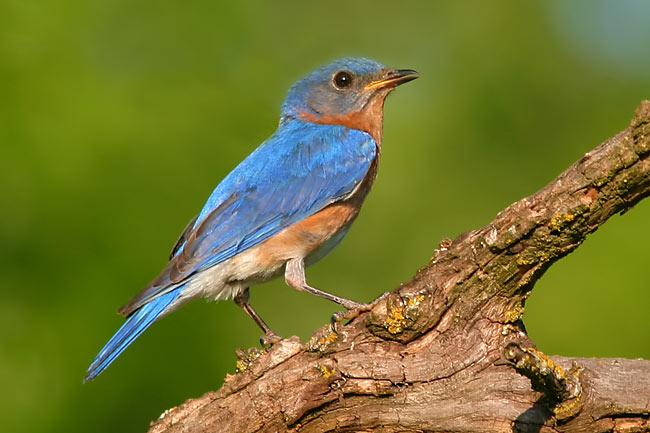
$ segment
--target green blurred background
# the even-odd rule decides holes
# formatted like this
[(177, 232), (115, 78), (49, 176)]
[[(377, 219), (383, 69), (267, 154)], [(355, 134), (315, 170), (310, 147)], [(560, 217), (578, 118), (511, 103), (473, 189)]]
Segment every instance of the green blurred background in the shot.
[[(255, 346), (260, 333), (255, 324), (231, 302), (210, 304), (197, 300), (152, 327), (95, 382), (81, 384), (87, 365), (123, 320), (114, 312), (158, 273), (181, 230), (224, 175), (274, 130), (287, 86), (311, 69), (342, 55), (364, 55), (396, 67), (418, 69), (422, 78), (399, 89), (387, 102), (382, 166), (375, 187), (352, 231), (335, 252), (308, 271), (309, 280), (316, 286), (365, 302), (413, 275), (427, 261), (440, 240), (489, 223), (500, 209), (539, 189), (586, 152), (627, 126), (639, 101), (650, 96), (650, 2), (640, 1), (350, 2), (80, 1), (9, 0), (0, 4), (0, 233), (2, 268), (0, 299), (0, 410), (3, 432), (141, 432), (165, 409), (220, 386), (226, 373), (235, 371), (235, 348)], [(623, 217), (615, 217), (574, 253), (551, 268), (536, 287), (527, 304), (525, 322), (534, 340), (548, 353), (581, 356), (650, 357), (650, 302), (648, 265), (650, 202), (643, 202)], [(281, 335), (306, 337), (327, 321), (335, 307), (326, 301), (288, 289), (281, 280), (252, 289), (252, 303)]]

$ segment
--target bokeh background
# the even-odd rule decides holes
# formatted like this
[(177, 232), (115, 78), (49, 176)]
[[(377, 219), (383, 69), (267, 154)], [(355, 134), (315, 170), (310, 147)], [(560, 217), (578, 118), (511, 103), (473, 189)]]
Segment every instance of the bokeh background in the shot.
[[(255, 346), (260, 333), (255, 324), (231, 302), (210, 304), (197, 300), (153, 326), (93, 383), (81, 384), (87, 365), (123, 320), (114, 312), (158, 273), (179, 233), (223, 176), (275, 129), (281, 103), (290, 84), (309, 70), (341, 55), (364, 55), (396, 67), (418, 69), (422, 77), (391, 94), (386, 106), (383, 158), (379, 177), (359, 219), (344, 242), (329, 257), (307, 271), (311, 284), (365, 302), (412, 276), (429, 258), (440, 240), (489, 223), (500, 209), (539, 189), (586, 152), (627, 126), (639, 101), (650, 96), (650, 1), (467, 1), (259, 2), (92, 0), (49, 1), (11, 0), (0, 3), (0, 410), (3, 432), (141, 432), (165, 409), (220, 386), (226, 373), (235, 371), (235, 348)], [(581, 356), (650, 357), (649, 201), (610, 221), (575, 252), (551, 268), (536, 287), (526, 306), (525, 323), (534, 340), (548, 353)], [(305, 338), (328, 321), (335, 307), (326, 301), (293, 291), (277, 281), (253, 288), (251, 302), (281, 335)]]

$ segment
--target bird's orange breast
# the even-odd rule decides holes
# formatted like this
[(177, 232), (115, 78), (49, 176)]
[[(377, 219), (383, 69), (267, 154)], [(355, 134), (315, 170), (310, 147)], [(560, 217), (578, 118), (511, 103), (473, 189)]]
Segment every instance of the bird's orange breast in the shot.
[(256, 258), (263, 267), (274, 268), (283, 265), (288, 259), (308, 256), (316, 251), (340, 231), (349, 226), (358, 214), (360, 207), (347, 202), (333, 204), (310, 216), (288, 227), (260, 244), (256, 249)]
[(364, 179), (355, 192), (347, 199), (330, 205), (310, 216), (284, 229), (277, 234), (259, 244), (256, 248), (255, 258), (262, 267), (273, 268), (283, 266), (288, 259), (295, 258), (306, 258), (315, 253), (339, 233), (347, 229), (357, 216), (364, 200), (376, 176), (378, 158), (376, 158)]

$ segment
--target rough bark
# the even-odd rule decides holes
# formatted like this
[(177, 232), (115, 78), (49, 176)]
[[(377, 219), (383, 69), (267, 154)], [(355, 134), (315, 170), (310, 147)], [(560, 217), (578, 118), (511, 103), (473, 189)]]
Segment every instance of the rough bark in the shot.
[(375, 301), (373, 308), (338, 329), (338, 335), (325, 326), (305, 345), (295, 337), (276, 344), (266, 353), (240, 352), (239, 372), (227, 377), (223, 387), (167, 411), (151, 426), (150, 433), (195, 432), (318, 432), (341, 431), (410, 432), (622, 432), (650, 431), (650, 360), (549, 357), (538, 351), (528, 336), (521, 320), (525, 302), (535, 283), (549, 266), (572, 251), (613, 214), (625, 212), (650, 192), (650, 101), (643, 101), (629, 127), (585, 155), (543, 189), (500, 212), (491, 224), (440, 244), (428, 264), (411, 279)]

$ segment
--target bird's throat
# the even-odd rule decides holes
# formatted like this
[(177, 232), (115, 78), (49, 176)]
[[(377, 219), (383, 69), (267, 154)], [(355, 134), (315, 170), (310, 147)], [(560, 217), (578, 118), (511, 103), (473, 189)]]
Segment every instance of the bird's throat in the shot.
[(372, 136), (376, 142), (378, 147), (381, 145), (383, 122), (383, 107), (385, 99), (385, 95), (379, 95), (374, 98), (360, 110), (343, 114), (316, 114), (305, 111), (299, 113), (301, 120), (317, 123), (339, 125), (366, 132)]

